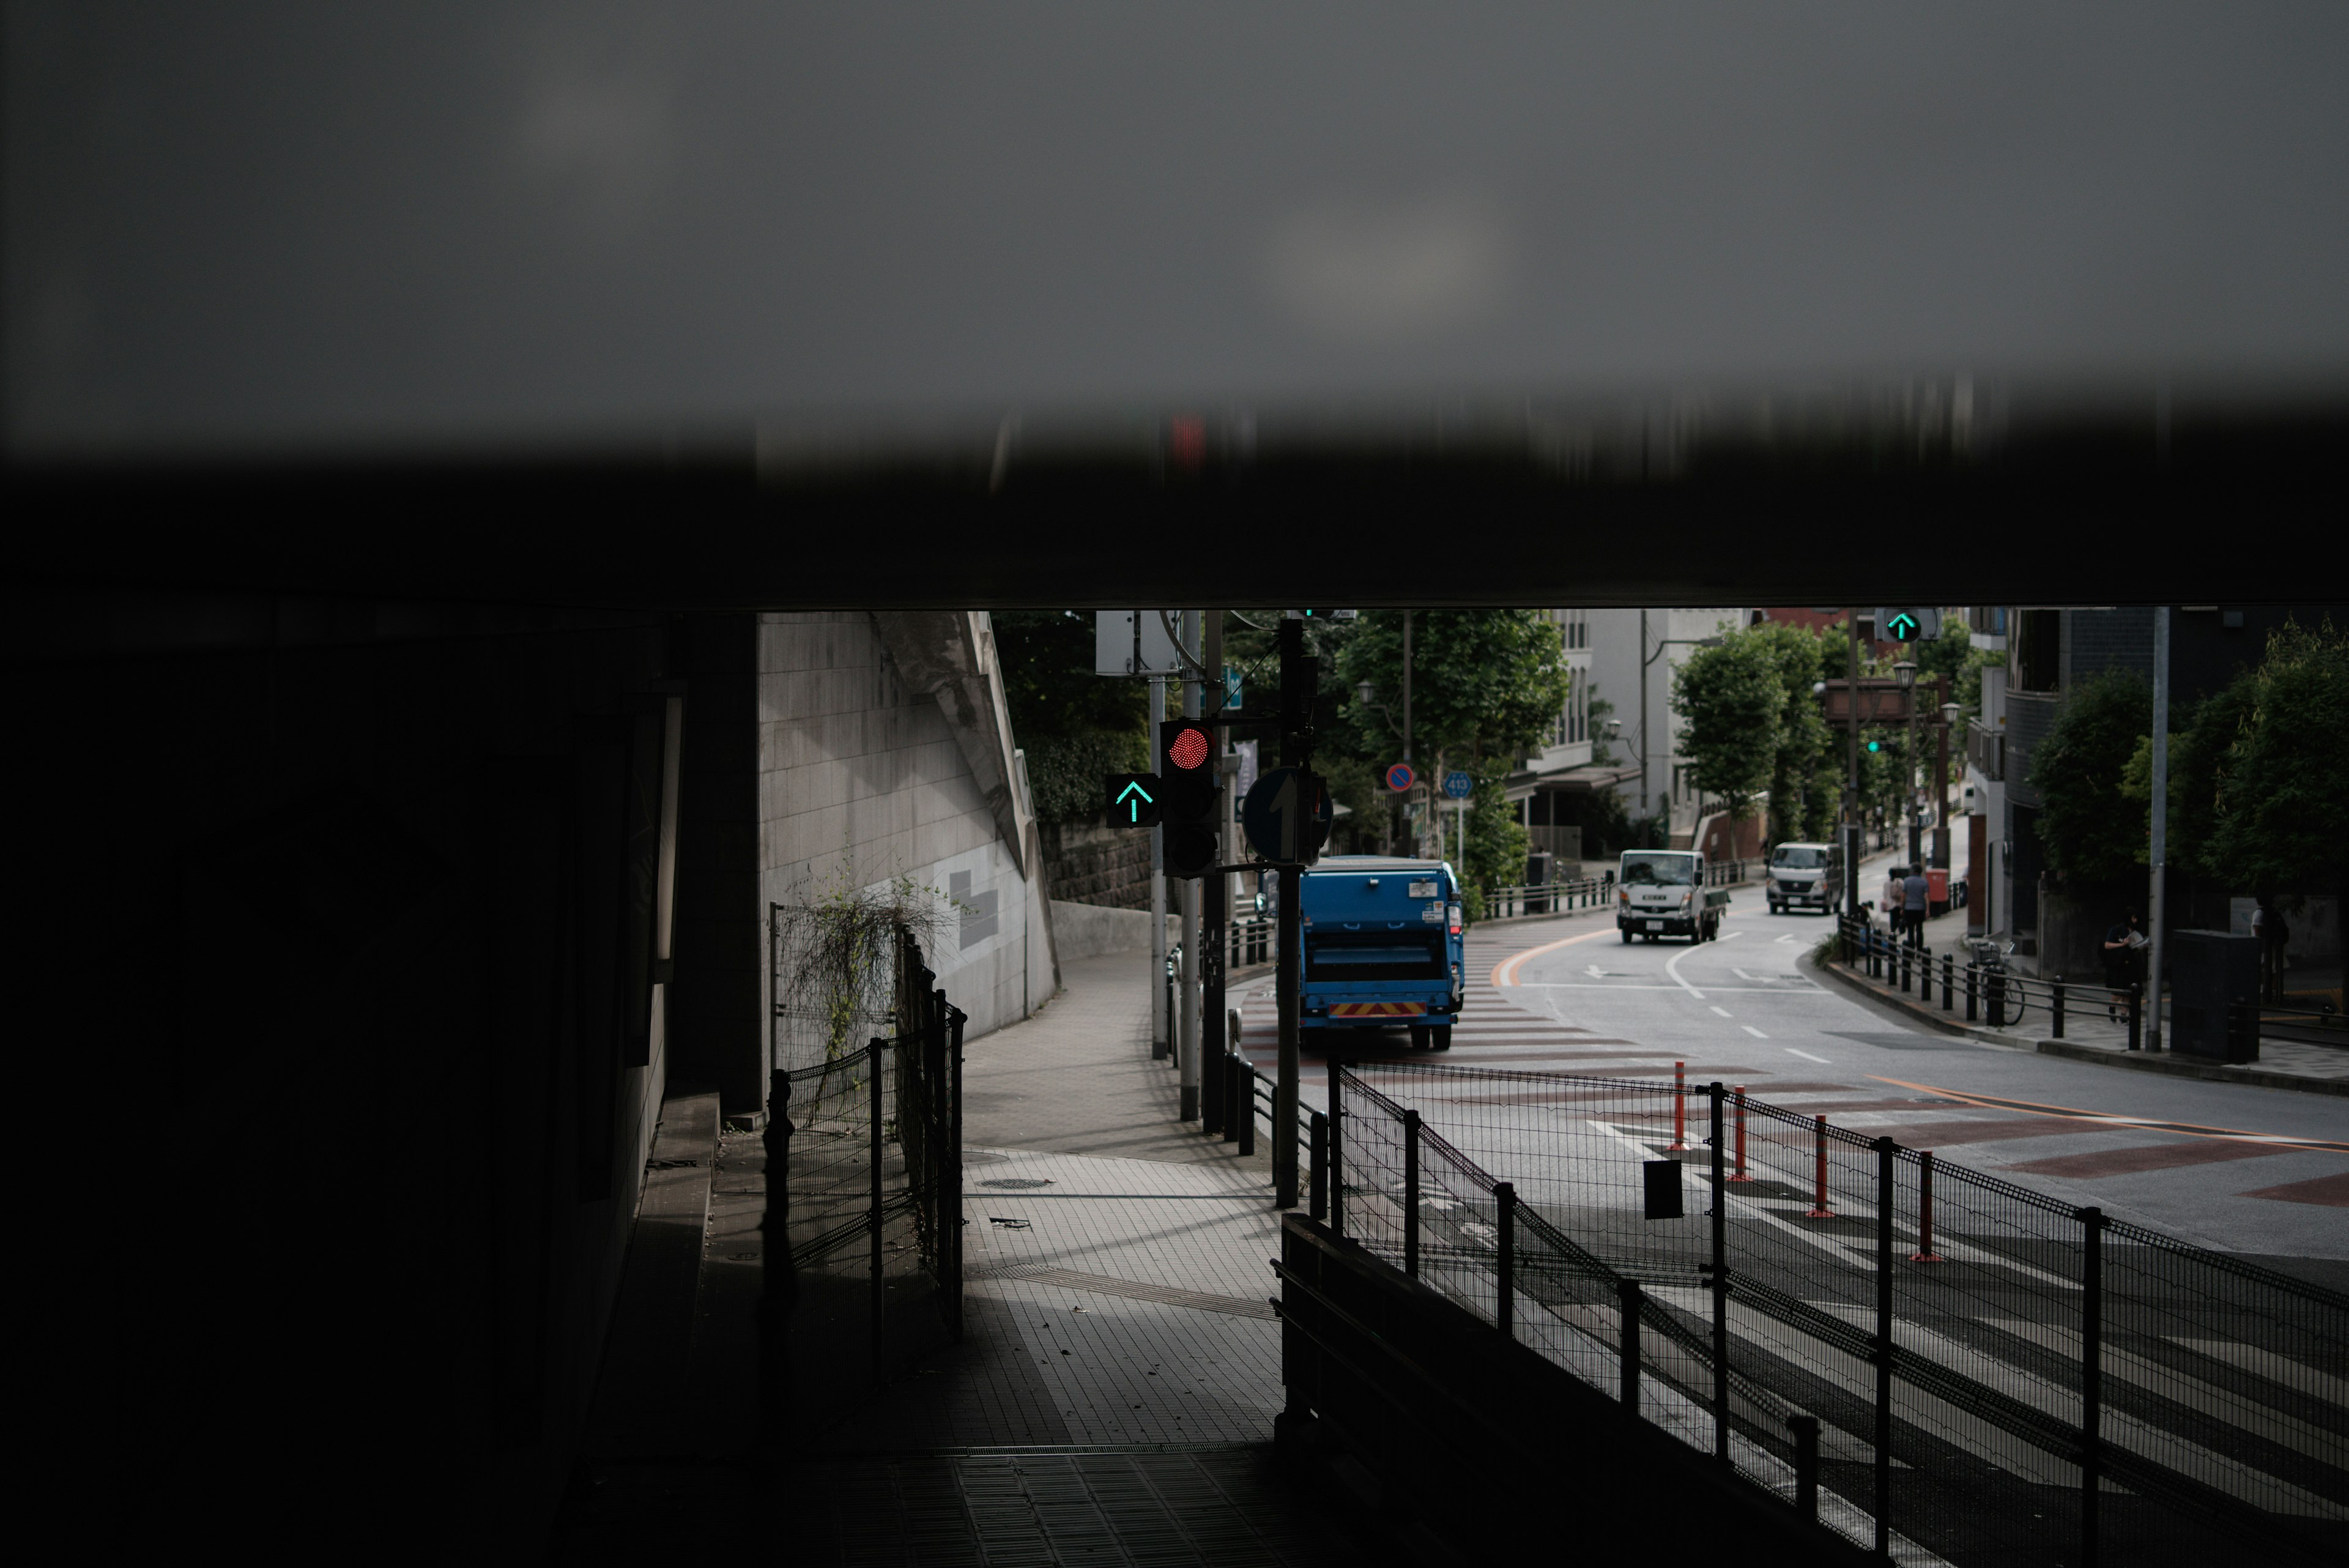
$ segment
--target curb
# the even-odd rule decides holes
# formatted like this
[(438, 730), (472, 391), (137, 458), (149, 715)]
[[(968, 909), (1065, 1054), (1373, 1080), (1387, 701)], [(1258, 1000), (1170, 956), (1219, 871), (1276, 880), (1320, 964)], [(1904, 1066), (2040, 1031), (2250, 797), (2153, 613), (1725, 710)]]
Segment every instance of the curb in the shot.
[(1837, 963), (1825, 961), (1815, 966), (1858, 993), (1941, 1031), (2006, 1049), (2023, 1050), (2102, 1066), (2335, 1096), (2349, 1096), (2349, 1080), (2316, 1079), (2253, 1068), (2246, 1069), (2183, 1059), (2170, 1054), (2115, 1053), (2053, 1038), (2002, 1034), (1979, 1026), (1968, 1026), (1899, 994), (1883, 992)]

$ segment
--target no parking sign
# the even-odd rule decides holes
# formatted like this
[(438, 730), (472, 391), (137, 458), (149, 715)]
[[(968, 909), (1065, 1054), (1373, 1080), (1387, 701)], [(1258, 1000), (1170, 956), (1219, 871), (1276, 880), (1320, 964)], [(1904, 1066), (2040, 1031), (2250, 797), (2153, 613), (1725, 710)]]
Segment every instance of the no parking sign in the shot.
[(1410, 790), (1417, 779), (1415, 771), (1408, 762), (1397, 762), (1390, 766), (1384, 775), (1386, 785), (1392, 792), (1402, 793)]

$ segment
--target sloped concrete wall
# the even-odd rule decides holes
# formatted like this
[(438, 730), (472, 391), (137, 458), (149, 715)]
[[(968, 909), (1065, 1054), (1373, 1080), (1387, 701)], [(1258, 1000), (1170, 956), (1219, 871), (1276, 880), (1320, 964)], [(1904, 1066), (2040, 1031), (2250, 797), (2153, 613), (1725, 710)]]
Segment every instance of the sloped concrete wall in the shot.
[[(921, 646), (916, 679), (910, 679), (873, 614), (861, 611), (762, 613), (758, 628), (760, 879), (763, 905), (804, 903), (828, 885), (878, 888), (903, 876), (955, 901), (948, 925), (927, 955), (951, 1001), (969, 1016), (969, 1037), (1016, 1021), (1049, 998), (1057, 983), (1043, 886), (1026, 868), (1040, 865), (1016, 757), (1011, 751), (984, 613), (891, 629)], [(974, 755), (990, 774), (982, 783)]]

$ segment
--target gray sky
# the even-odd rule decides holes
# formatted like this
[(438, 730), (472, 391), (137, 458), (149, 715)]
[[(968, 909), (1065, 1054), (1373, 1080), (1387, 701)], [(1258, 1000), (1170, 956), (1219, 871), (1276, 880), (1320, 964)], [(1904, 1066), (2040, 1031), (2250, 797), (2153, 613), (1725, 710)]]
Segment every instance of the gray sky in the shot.
[(422, 5), (71, 4), (6, 6), (5, 381), (10, 445), (606, 433), (778, 413), (876, 420), (915, 410), (1024, 405), (1125, 411), (1194, 399), (1272, 404), (1730, 378), (1796, 380), (1889, 372), (2349, 371), (2349, 5)]

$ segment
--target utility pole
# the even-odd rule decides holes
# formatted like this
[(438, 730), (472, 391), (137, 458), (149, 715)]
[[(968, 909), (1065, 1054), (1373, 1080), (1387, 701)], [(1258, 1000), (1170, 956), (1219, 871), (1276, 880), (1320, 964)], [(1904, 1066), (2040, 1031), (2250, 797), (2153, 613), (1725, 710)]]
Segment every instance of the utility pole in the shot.
[[(1278, 952), (1277, 957), (1278, 1057), (1271, 1149), (1277, 1207), (1295, 1208), (1299, 1193), (1296, 1122), (1300, 1072), (1301, 867), (1292, 863), (1278, 867)], [(1283, 767), (1309, 767), (1315, 671), (1305, 647), (1303, 620), (1284, 617), (1277, 632), (1281, 695), (1280, 761)]]
[(1857, 606), (1847, 609), (1848, 636), (1847, 694), (1847, 776), (1843, 803), (1844, 868), (1843, 885), (1846, 914), (1857, 914), (1859, 904), (1859, 876), (1861, 839), (1858, 817), (1859, 788), (1859, 640)]
[(2162, 981), (2165, 953), (2166, 835), (2168, 800), (2170, 608), (2166, 604), (2156, 609), (2154, 635), (2148, 922), (2149, 949), (2146, 996), (2146, 1045), (2150, 1052), (2163, 1049)]
[[(1408, 763), (1413, 763), (1412, 708), (1413, 651), (1413, 611), (1407, 608), (1403, 612), (1402, 642), (1402, 761)], [(1409, 848), (1412, 855), (1416, 856), (1420, 848), (1414, 826)], [(1404, 802), (1405, 822), (1410, 823), (1411, 797), (1407, 792)]]
[[(1170, 1052), (1170, 1026), (1166, 1010), (1165, 949), (1166, 886), (1164, 867), (1164, 835), (1163, 826), (1151, 826), (1151, 968), (1150, 983), (1153, 1060), (1164, 1060)], [(1149, 720), (1154, 746), (1165, 715), (1164, 679), (1154, 673), (1149, 676)]]
[[(1180, 1003), (1177, 1044), (1180, 1119), (1186, 1122), (1198, 1120), (1201, 1076), (1200, 948), (1202, 886), (1206, 877), (1188, 877), (1182, 878)], [(1199, 652), (1203, 616), (1196, 610), (1182, 612), (1179, 627), (1183, 649), (1195, 660)], [(1201, 717), (1203, 688), (1195, 670), (1186, 672), (1183, 691), (1183, 717)]]
[(1940, 712), (1943, 722), (1940, 729), (1937, 770), (1937, 802), (1938, 820), (1930, 864), (1937, 868), (1948, 870), (1952, 866), (1949, 793), (1951, 732), (1956, 722), (1956, 713), (1951, 700), (1949, 677), (1944, 674), (1937, 677)]
[[(1652, 796), (1650, 787), (1648, 720), (1649, 659), (1648, 654), (1648, 610), (1643, 607), (1640, 613), (1639, 651), (1640, 655), (1639, 722), (1640, 740), (1640, 815), (1644, 820), (1652, 810)], [(1643, 839), (1653, 836), (1643, 831)], [(1669, 835), (1669, 821), (1666, 826)]]
[[(1229, 800), (1233, 774), (1224, 765), (1230, 741), (1227, 727), (1216, 727), (1218, 867), (1210, 871), (1201, 883), (1204, 905), (1199, 933), (1201, 1029), (1199, 1073), (1203, 1131), (1217, 1131), (1224, 1094), (1223, 1069), (1231, 1044), (1227, 1039), (1225, 996), (1226, 922), (1231, 873), (1219, 867), (1236, 858)], [(1222, 641), (1224, 611), (1217, 609), (1204, 612), (1201, 662), (1216, 681), (1214, 708), (1220, 716), (1228, 706), (1228, 694), (1224, 683)]]

